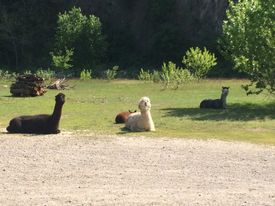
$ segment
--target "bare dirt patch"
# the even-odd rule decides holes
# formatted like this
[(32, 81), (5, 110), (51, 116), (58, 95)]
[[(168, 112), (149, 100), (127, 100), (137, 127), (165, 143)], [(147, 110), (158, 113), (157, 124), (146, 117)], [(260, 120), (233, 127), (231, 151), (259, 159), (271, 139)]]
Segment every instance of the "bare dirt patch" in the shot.
[(275, 147), (236, 142), (226, 142), (214, 140), (207, 141), (163, 138), (104, 136), (63, 133), (58, 135), (16, 135), (0, 134), (0, 205), (228, 205), (275, 205)]

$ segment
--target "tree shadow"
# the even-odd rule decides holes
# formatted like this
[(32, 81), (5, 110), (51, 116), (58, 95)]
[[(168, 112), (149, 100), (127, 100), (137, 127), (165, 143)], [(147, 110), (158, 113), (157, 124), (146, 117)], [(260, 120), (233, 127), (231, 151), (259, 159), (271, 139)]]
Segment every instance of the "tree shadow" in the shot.
[(168, 108), (162, 109), (166, 112), (164, 116), (185, 117), (194, 120), (202, 121), (206, 120), (221, 121), (219, 120), (238, 121), (260, 120), (269, 119), (275, 119), (275, 103), (260, 104), (242, 103), (244, 104), (237, 103), (228, 105), (227, 109), (211, 109), (189, 108)]

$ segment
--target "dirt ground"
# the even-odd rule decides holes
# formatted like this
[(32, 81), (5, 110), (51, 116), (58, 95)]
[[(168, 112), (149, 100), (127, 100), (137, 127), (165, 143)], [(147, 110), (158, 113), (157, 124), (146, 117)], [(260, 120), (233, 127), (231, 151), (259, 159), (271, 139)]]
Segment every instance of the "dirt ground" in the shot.
[(98, 136), (94, 134), (80, 134), (64, 133), (57, 135), (11, 135), (3, 133), (0, 136), (0, 205), (48, 205), (182, 205), (238, 205), (266, 205), (275, 206), (275, 147), (236, 142), (226, 142), (214, 140), (207, 141), (169, 138), (128, 137), (112, 136)]

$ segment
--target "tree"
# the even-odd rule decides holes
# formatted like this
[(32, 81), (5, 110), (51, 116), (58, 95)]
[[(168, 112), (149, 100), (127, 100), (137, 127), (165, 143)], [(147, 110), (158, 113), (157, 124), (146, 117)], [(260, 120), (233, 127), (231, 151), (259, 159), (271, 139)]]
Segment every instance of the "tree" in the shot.
[(70, 5), (67, 1), (63, 2), (54, 0), (43, 1), (31, 0), (16, 1), (0, 0), (0, 65), (9, 69), (19, 71), (27, 68), (33, 69), (39, 67), (47, 67), (50, 61), (48, 54), (53, 42), (54, 30), (56, 23), (56, 19), (58, 12), (63, 10)]
[(244, 88), (248, 94), (258, 94), (265, 90), (273, 94), (275, 90), (275, 20), (275, 5), (273, 0), (240, 0), (237, 4), (230, 0), (229, 7), (226, 14), (228, 19), (223, 22), (223, 34), (219, 41), (220, 47), (223, 54), (232, 60), (237, 70), (246, 73), (251, 81), (250, 84), (244, 86)]
[(186, 53), (184, 57), (183, 55), (182, 63), (185, 64), (186, 68), (194, 75), (194, 77), (198, 79), (198, 80), (203, 78), (206, 77), (207, 73), (217, 64), (215, 55), (211, 53), (204, 47), (203, 51), (198, 48), (199, 47), (193, 48), (192, 46)]
[(84, 68), (92, 67), (99, 63), (104, 54), (106, 47), (105, 40), (101, 30), (101, 23), (98, 17), (91, 15), (87, 16), (83, 15), (80, 8), (73, 7), (70, 11), (62, 14), (60, 13), (58, 17), (57, 25), (57, 29), (55, 37), (55, 53), (59, 53), (59, 55), (63, 55), (69, 50), (73, 50), (72, 63), (75, 67)]

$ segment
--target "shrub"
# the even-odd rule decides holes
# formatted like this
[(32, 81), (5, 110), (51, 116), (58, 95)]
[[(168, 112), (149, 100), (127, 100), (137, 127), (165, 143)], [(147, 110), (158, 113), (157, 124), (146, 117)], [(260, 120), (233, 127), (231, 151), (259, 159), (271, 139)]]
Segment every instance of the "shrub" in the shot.
[(176, 64), (172, 63), (174, 62), (169, 61), (168, 64), (164, 62), (162, 66), (161, 77), (162, 82), (165, 84), (165, 88), (168, 88), (170, 84), (173, 80), (174, 75), (176, 68)]
[(204, 78), (211, 69), (217, 64), (216, 60), (217, 60), (214, 54), (211, 54), (205, 47), (203, 51), (197, 47), (195, 48), (191, 48), (188, 50), (183, 58), (182, 62), (186, 67), (193, 75), (195, 78), (200, 79)]
[(178, 89), (180, 85), (182, 85), (194, 79), (192, 75), (189, 70), (181, 68), (177, 68), (174, 75), (173, 80), (173, 87), (174, 89)]
[(152, 82), (153, 81), (155, 83), (160, 83), (161, 82), (161, 78), (160, 73), (159, 71), (155, 71), (154, 69), (153, 73), (150, 74), (150, 78)]
[(26, 70), (22, 73), (25, 75), (29, 75), (32, 74), (32, 71), (30, 70)]
[(151, 75), (149, 71), (145, 71), (142, 67), (138, 76), (138, 79), (146, 82), (151, 81)]
[(162, 72), (161, 70), (160, 77), (162, 82), (165, 86), (165, 88), (167, 88), (171, 86), (174, 89), (178, 89), (180, 85), (192, 80), (193, 78), (192, 74), (186, 69), (180, 68), (182, 67), (177, 67), (176, 64), (170, 61), (168, 63), (163, 63), (162, 68)]
[(0, 70), (0, 78), (4, 80), (8, 80), (16, 78), (17, 74), (14, 72), (12, 72), (12, 73), (7, 70)]
[(116, 75), (117, 77), (117, 71), (118, 73), (119, 66), (113, 66), (113, 68), (112, 69), (108, 69), (105, 73), (106, 77), (109, 81), (115, 79)]
[(38, 69), (35, 73), (37, 76), (41, 77), (45, 80), (49, 80), (49, 81), (53, 79), (51, 78), (54, 78), (56, 74), (55, 73), (54, 71), (49, 69), (45, 70), (44, 70), (42, 68)]
[(92, 79), (92, 71), (90, 70), (85, 69), (81, 71), (80, 75), (80, 79), (83, 80), (87, 80)]

